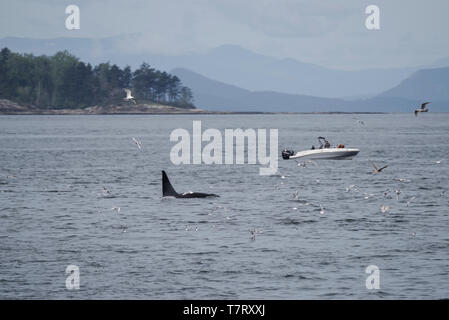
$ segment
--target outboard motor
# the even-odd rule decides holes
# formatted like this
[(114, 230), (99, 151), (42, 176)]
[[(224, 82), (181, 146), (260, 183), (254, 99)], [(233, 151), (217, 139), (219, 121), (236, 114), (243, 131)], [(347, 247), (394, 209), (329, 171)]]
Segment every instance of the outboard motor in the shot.
[(290, 158), (290, 156), (293, 156), (294, 155), (294, 151), (292, 150), (284, 149), (282, 152), (282, 158), (286, 160)]

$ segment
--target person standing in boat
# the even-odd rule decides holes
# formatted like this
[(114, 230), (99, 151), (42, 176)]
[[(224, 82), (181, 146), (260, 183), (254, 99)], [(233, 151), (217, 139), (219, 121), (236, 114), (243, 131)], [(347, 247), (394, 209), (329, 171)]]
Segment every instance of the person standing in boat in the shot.
[(324, 148), (330, 148), (330, 144), (327, 139), (326, 141), (325, 139)]

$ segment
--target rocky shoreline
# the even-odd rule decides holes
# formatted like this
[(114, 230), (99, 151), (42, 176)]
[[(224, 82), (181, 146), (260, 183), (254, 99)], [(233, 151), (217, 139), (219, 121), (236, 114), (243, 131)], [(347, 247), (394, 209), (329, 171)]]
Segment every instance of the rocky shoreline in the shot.
[(71, 115), (120, 114), (188, 114), (211, 113), (211, 112), (200, 109), (187, 109), (170, 106), (154, 104), (122, 105), (100, 106), (96, 106), (80, 109), (46, 109), (38, 108), (32, 105), (21, 105), (15, 102), (5, 99), (0, 99), (0, 114), (5, 115)]
[(208, 111), (201, 109), (187, 109), (170, 106), (154, 104), (122, 105), (98, 106), (94, 106), (81, 109), (46, 109), (38, 108), (32, 105), (22, 105), (6, 99), (0, 99), (0, 115), (103, 115), (136, 114), (381, 114), (385, 112), (243, 112)]

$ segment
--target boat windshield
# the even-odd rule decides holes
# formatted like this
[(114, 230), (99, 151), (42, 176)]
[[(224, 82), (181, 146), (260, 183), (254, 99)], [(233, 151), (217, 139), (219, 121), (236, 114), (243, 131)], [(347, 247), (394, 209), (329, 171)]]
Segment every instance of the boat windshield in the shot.
[(326, 139), (325, 137), (320, 137), (322, 136), (318, 137), (318, 139), (320, 146), (319, 148), (321, 149), (324, 148), (328, 148), (330, 147), (330, 143)]

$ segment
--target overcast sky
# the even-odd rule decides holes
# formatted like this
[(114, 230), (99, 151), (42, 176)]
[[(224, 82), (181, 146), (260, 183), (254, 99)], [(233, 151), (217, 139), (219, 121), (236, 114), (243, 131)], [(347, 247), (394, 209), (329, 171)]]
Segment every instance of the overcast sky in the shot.
[[(105, 0), (41, 0), (37, 1), (15, 0), (0, 0), (0, 37), (11, 36), (41, 38), (66, 37), (84, 37), (97, 38), (124, 35), (133, 35), (123, 41), (123, 50), (170, 54), (180, 54), (190, 52), (205, 52), (209, 49), (225, 44), (235, 44), (259, 53), (280, 58), (291, 58), (320, 65), (342, 69), (358, 69), (374, 67), (404, 67), (430, 64), (440, 58), (449, 57), (449, 43), (447, 33), (449, 29), (449, 0), (443, 0), (305, 0), (138, 0), (121, 1)], [(68, 31), (65, 27), (66, 14), (65, 7), (71, 4), (79, 5), (81, 13), (81, 29)], [(380, 30), (368, 31), (365, 26), (365, 8), (373, 3), (380, 8)]]

